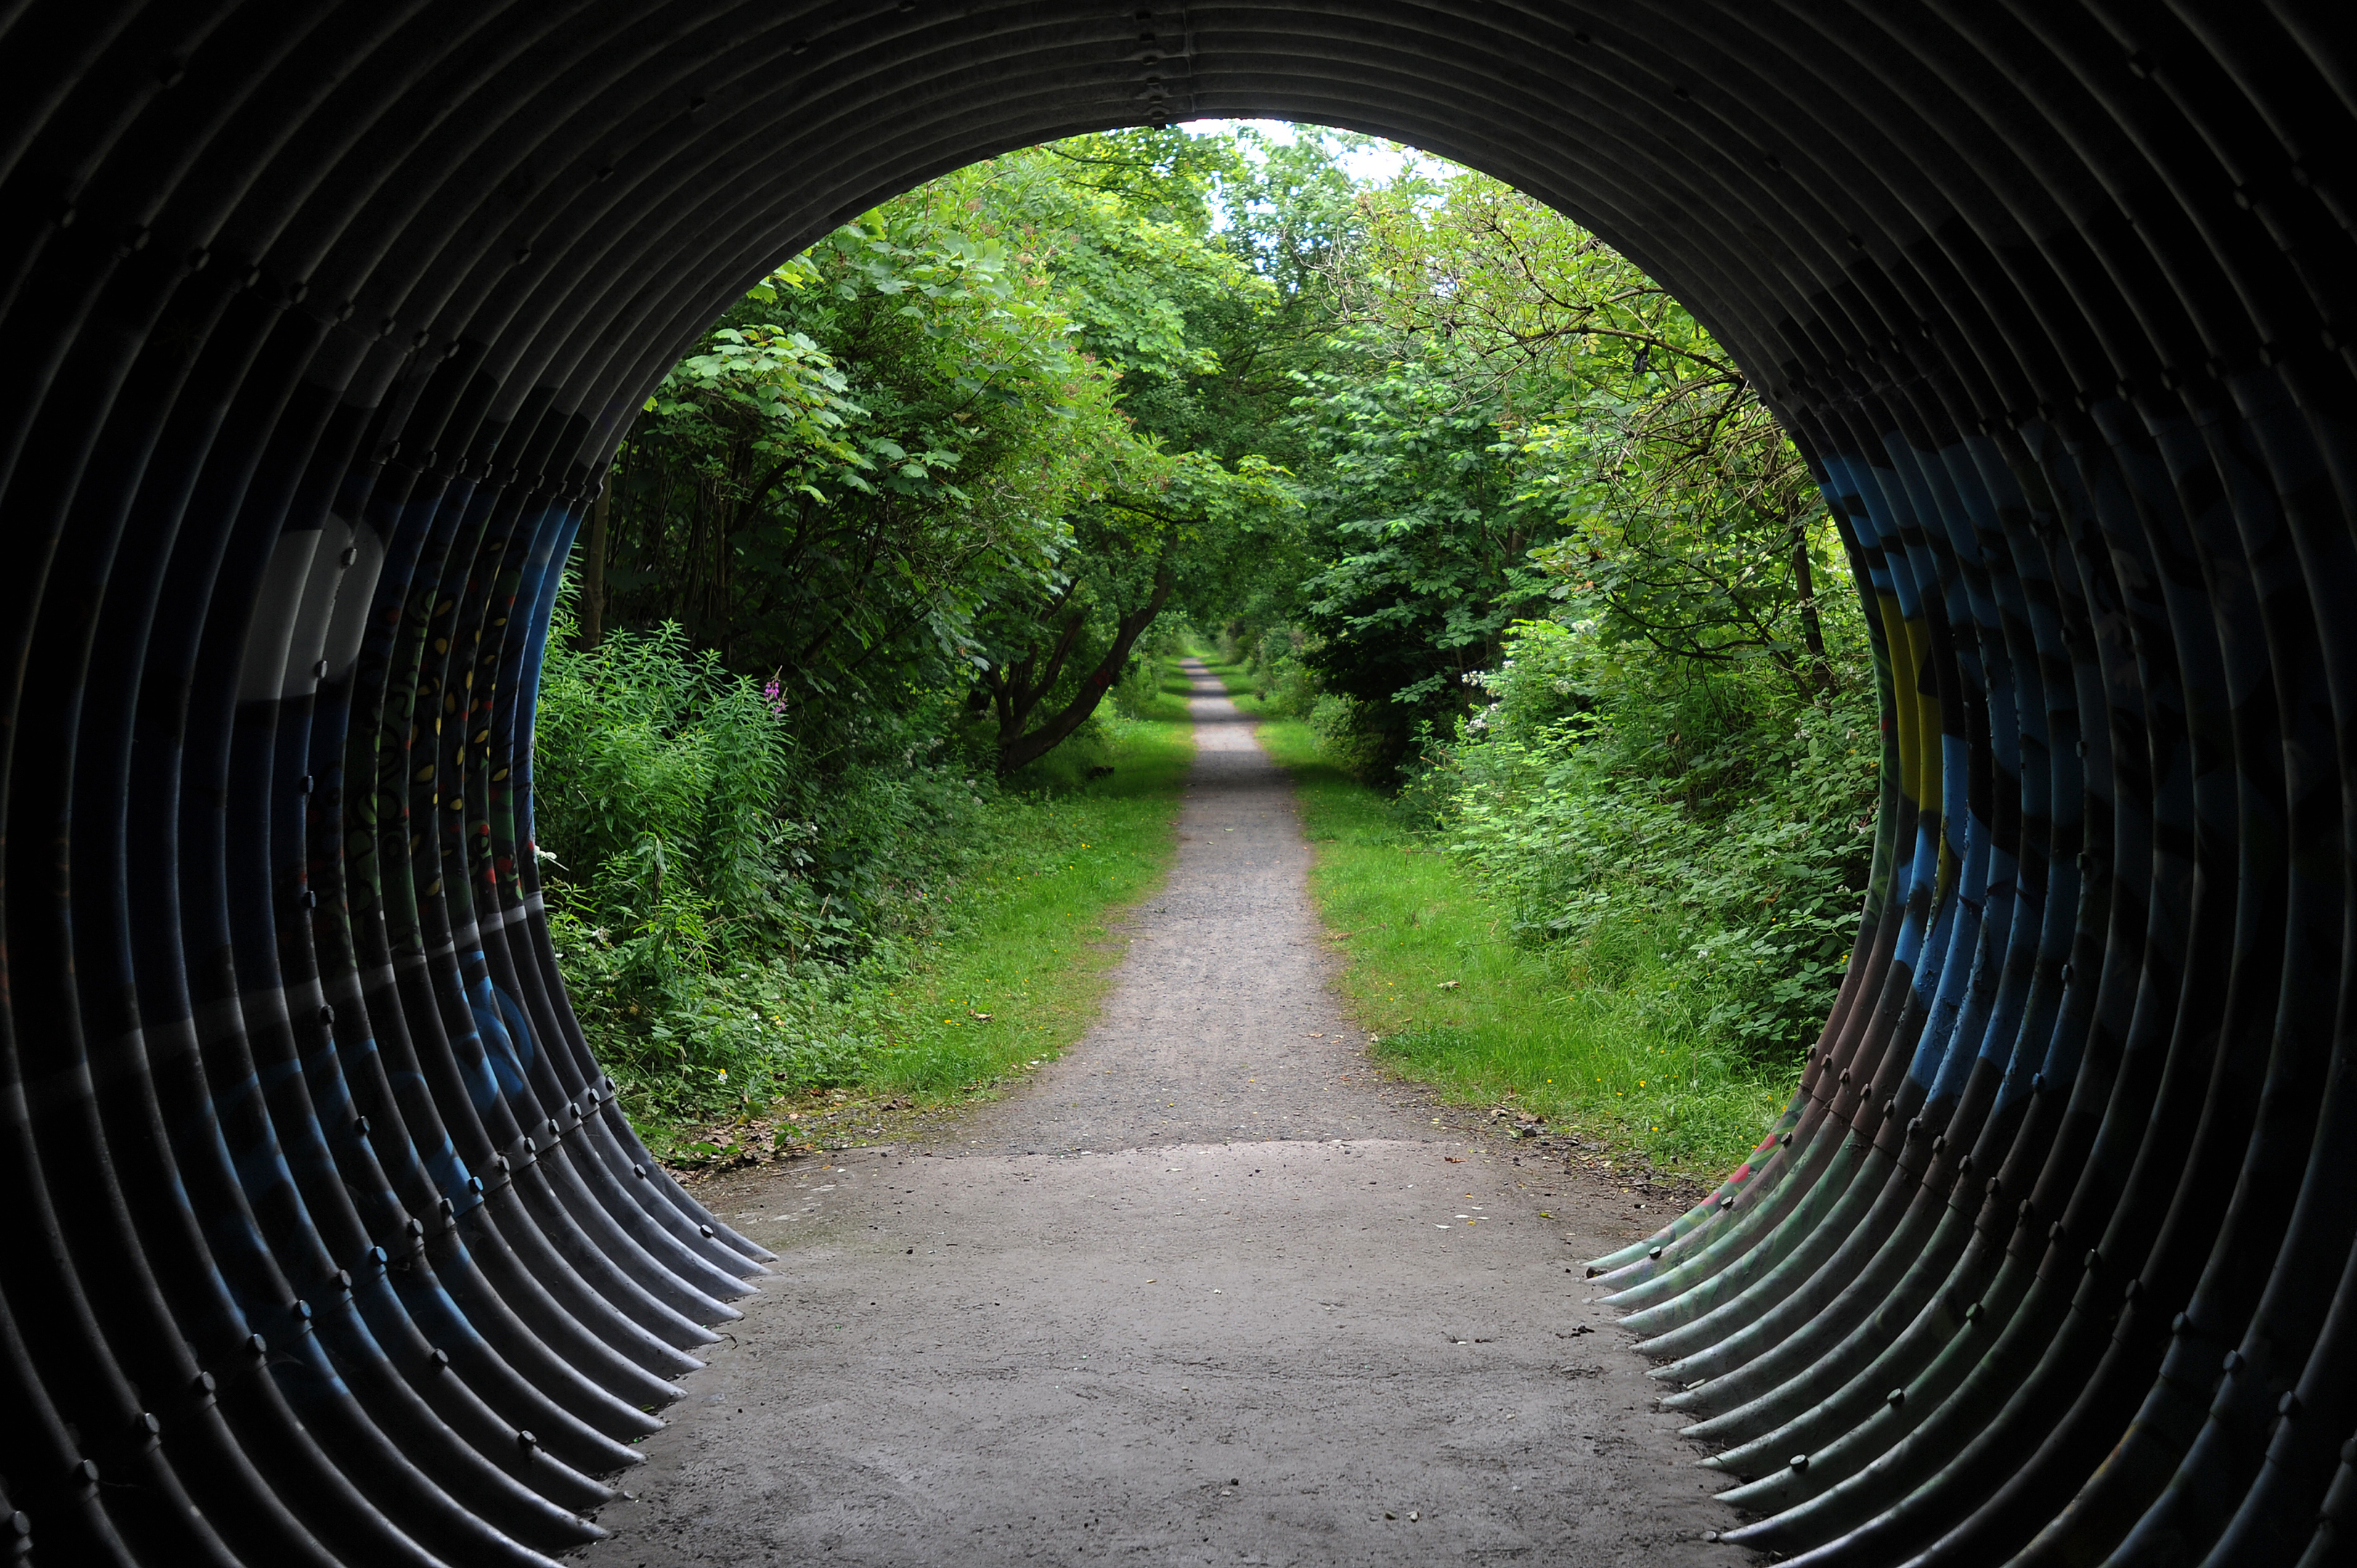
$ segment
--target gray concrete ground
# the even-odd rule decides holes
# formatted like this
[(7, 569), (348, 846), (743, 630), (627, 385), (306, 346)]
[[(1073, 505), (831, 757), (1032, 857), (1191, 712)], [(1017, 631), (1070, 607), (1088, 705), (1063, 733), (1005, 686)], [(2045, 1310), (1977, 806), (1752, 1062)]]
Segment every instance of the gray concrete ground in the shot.
[(1004, 1102), (970, 1115), (945, 1144), (862, 1150), (713, 1183), (705, 1197), (782, 1260), (622, 1485), (634, 1496), (598, 1516), (613, 1538), (576, 1556), (597, 1568), (828, 1562), (876, 1565), (1071, 1563), (1412, 1564), (1503, 1561), (1663, 1568), (1751, 1561), (1705, 1535), (1730, 1522), (1622, 1335), (1595, 1305), (1577, 1265), (1667, 1217), (1604, 1185), (1482, 1136), (1419, 1091), (1383, 1078), (1325, 985), (1321, 934), (1303, 883), (1309, 858), (1287, 786), (1212, 678), (1195, 665), (1199, 750), (1168, 886), (1134, 913), (1131, 948), (1102, 1018), (1074, 1049)]

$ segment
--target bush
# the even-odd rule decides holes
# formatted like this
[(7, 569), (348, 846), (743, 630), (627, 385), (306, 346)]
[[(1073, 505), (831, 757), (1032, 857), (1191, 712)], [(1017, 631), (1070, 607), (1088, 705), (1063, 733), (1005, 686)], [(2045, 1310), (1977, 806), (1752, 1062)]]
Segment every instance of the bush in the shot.
[(1523, 940), (1572, 949), (1595, 984), (1617, 985), (1641, 969), (1660, 972), (1700, 1029), (1757, 1056), (1813, 1039), (1837, 991), (1869, 868), (1880, 749), (1876, 714), (1863, 682), (1820, 705), (1792, 703), (1776, 683), (1747, 674), (1618, 660), (1582, 628), (1534, 622), (1516, 628), (1504, 666), (1483, 680), (1493, 702), (1468, 721), (1417, 789), (1433, 800), (1447, 840), (1504, 901)]
[(962, 865), (996, 787), (985, 774), (923, 757), (905, 731), (879, 726), (827, 758), (798, 746), (778, 693), (690, 650), (678, 628), (610, 634), (594, 651), (577, 651), (563, 621), (551, 640), (538, 714), (534, 832), (544, 859), (551, 928), (576, 1011), (597, 1054), (634, 1107), (660, 1122), (721, 1116), (787, 1092), (856, 1081), (877, 1033), (855, 1002), (877, 976), (898, 972), (909, 944), (929, 931), (940, 892)]

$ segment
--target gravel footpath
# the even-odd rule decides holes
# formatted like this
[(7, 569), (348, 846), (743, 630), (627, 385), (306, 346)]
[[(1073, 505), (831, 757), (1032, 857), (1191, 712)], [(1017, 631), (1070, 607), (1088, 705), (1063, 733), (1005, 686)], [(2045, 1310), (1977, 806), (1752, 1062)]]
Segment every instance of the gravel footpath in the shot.
[(1326, 986), (1322, 933), (1304, 887), (1309, 856), (1288, 786), (1209, 672), (1190, 660), (1199, 743), (1168, 886), (1132, 913), (1129, 952), (1097, 1026), (1012, 1096), (942, 1129), (943, 1142), (866, 1149), (714, 1180), (701, 1195), (782, 1260), (623, 1484), (634, 1497), (598, 1514), (613, 1539), (572, 1556), (597, 1568), (823, 1562), (881, 1565), (1070, 1563), (1412, 1564), (1523, 1559), (1565, 1565), (1728, 1565), (1755, 1560), (1704, 1537), (1732, 1521), (1631, 1354), (1577, 1267), (1665, 1217), (1614, 1187), (1531, 1156), (1375, 1069)]

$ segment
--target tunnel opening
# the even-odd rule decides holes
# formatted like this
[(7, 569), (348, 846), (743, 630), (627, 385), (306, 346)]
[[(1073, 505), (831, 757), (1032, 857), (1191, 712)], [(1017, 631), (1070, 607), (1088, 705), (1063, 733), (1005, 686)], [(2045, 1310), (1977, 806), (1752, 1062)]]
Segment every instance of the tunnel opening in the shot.
[(316, 6), (34, 4), (5, 19), (0, 489), (5, 686), (5, 1151), (19, 1232), (0, 1255), (0, 1509), (39, 1561), (531, 1563), (565, 1549), (764, 1258), (668, 1182), (635, 1139), (568, 1014), (539, 910), (530, 811), (532, 694), (559, 570), (629, 414), (697, 332), (773, 263), (878, 199), (987, 154), (1073, 132), (1222, 115), (1345, 125), (1434, 149), (1565, 210), (1666, 283), (1754, 377), (1822, 478), (1885, 641), (1889, 793), (1854, 964), (1781, 1126), (1704, 1207), (1598, 1269), (1757, 1517), (1729, 1537), (1816, 1562), (2326, 1562), (2343, 1551), (2357, 1408), (2357, 1232), (2336, 1163), (2349, 1128), (2351, 658), (2350, 55), (2315, 9), (2104, 4), (1993, 9), (1359, 3)]

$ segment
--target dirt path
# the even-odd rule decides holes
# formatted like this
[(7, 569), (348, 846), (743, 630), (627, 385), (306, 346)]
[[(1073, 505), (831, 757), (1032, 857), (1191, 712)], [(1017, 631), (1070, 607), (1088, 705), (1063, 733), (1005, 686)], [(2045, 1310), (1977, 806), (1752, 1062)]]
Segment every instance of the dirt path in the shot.
[(783, 1261), (625, 1484), (636, 1497), (599, 1516), (615, 1538), (577, 1556), (598, 1568), (824, 1562), (884, 1565), (1072, 1563), (1415, 1564), (1521, 1559), (1574, 1567), (1738, 1563), (1749, 1557), (1703, 1538), (1730, 1521), (1618, 1330), (1592, 1306), (1577, 1264), (1659, 1220), (1613, 1189), (1516, 1156), (1414, 1089), (1381, 1078), (1325, 987), (1321, 934), (1303, 884), (1309, 859), (1287, 785), (1212, 677), (1190, 660), (1200, 749), (1180, 822), (1183, 844), (1166, 892), (1135, 911), (1131, 950), (1098, 1026), (1013, 1099), (964, 1119), (949, 1144), (871, 1149), (714, 1184), (704, 1195)]

